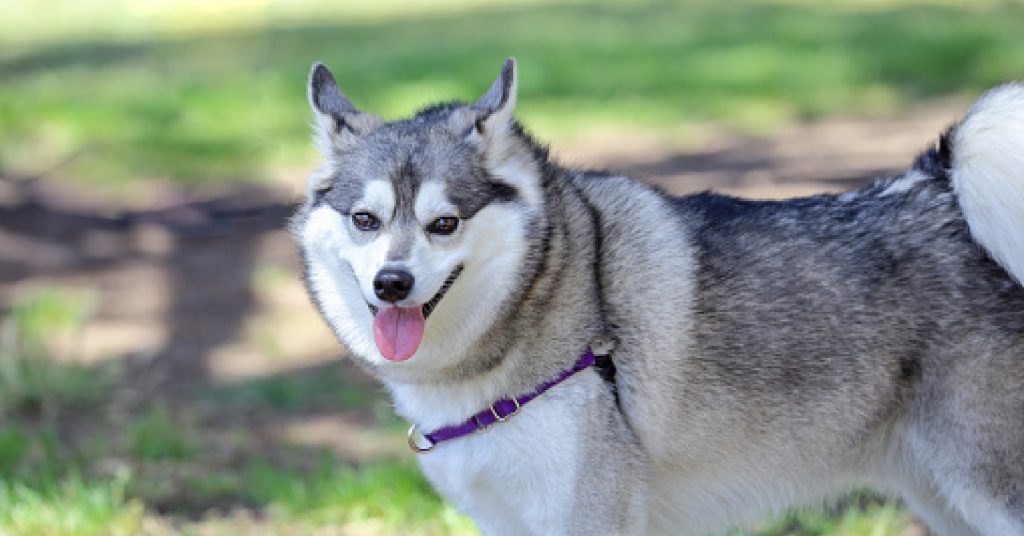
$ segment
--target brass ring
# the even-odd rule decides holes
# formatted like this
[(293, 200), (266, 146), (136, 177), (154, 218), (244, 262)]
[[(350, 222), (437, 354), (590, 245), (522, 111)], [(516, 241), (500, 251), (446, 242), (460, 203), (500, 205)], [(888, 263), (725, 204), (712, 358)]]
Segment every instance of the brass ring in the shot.
[(512, 397), (511, 399), (514, 404), (514, 408), (512, 412), (505, 416), (504, 417), (500, 416), (493, 404), (489, 408), (492, 414), (495, 418), (497, 422), (504, 422), (510, 418), (518, 413), (521, 407), (520, 403), (516, 397)]
[(417, 430), (417, 425), (414, 424), (410, 426), (407, 435), (407, 441), (410, 448), (418, 454), (423, 454), (432, 450), (436, 445), (436, 443), (430, 442), (429, 438), (422, 436), (425, 439), (431, 444), (427, 447), (420, 447), (415, 437)]

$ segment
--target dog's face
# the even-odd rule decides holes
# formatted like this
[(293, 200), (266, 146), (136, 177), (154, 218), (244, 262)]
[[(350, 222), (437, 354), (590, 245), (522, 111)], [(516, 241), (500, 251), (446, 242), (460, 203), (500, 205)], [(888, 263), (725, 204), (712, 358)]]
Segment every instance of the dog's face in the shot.
[(509, 60), (491, 90), (472, 105), (446, 105), (427, 109), (411, 119), (388, 123), (354, 109), (323, 65), (314, 66), (308, 92), (317, 120), (317, 141), (326, 161), (310, 180), (307, 203), (294, 228), (305, 258), (309, 289), (329, 324), (355, 354), (380, 367), (440, 368), (454, 365), (491, 324), (514, 292), (530, 244), (529, 231), (542, 204), (537, 163), (531, 149), (517, 140), (511, 116), (515, 98), (515, 64)]

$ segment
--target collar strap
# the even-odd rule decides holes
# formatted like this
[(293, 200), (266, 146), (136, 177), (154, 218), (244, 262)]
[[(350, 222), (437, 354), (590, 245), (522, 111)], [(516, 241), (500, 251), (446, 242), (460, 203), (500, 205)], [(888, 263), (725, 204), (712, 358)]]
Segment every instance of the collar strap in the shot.
[[(531, 392), (514, 397), (501, 399), (493, 403), (486, 409), (481, 411), (459, 424), (444, 427), (429, 433), (418, 434), (417, 425), (413, 424), (408, 431), (408, 442), (411, 449), (420, 454), (428, 452), (440, 443), (462, 437), (476, 432), (485, 430), (496, 423), (504, 422), (518, 413), (521, 408), (545, 392), (581, 371), (594, 365), (596, 361), (593, 351), (588, 347), (572, 368), (563, 371), (556, 377), (543, 383)], [(426, 447), (420, 444), (426, 442)]]

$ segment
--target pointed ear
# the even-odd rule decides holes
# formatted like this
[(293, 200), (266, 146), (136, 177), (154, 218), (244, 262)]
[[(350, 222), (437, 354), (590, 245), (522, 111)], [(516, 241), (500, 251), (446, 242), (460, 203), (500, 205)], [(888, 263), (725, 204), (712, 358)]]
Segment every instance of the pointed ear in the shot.
[(517, 73), (516, 62), (514, 58), (508, 58), (505, 62), (500, 74), (486, 93), (470, 106), (478, 113), (471, 135), (487, 138), (504, 132), (511, 127), (517, 94)]
[(516, 132), (513, 116), (517, 95), (517, 64), (512, 57), (505, 61), (499, 76), (486, 93), (472, 104), (452, 115), (453, 130), (466, 133), (465, 139), (476, 146), (482, 154), (486, 168), (495, 179), (514, 188), (517, 197), (523, 200), (527, 205), (534, 206), (543, 202), (540, 165), (537, 156), (538, 152), (528, 137)]
[(334, 148), (338, 148), (371, 132), (383, 124), (382, 120), (372, 115), (359, 111), (339, 88), (333, 76), (326, 66), (320, 63), (315, 63), (312, 68), (307, 89), (308, 99), (316, 117), (315, 141), (323, 154), (330, 154)]

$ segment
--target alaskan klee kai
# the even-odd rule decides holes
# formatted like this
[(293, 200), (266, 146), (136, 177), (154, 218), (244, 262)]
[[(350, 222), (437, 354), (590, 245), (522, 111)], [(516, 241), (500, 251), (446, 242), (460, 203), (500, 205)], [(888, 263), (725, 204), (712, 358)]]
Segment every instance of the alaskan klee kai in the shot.
[(412, 423), (409, 440), (432, 484), (490, 535), (706, 534), (864, 485), (902, 498), (938, 535), (1024, 536), (1024, 269), (1024, 86), (1010, 84), (990, 91), (903, 174), (848, 193), (778, 201), (752, 201), (707, 193), (675, 198), (624, 176), (559, 166), (513, 117), (517, 85), (516, 64), (509, 59), (491, 88), (475, 102), (435, 104), (404, 120), (386, 122), (353, 106), (324, 65), (314, 65), (308, 88), (323, 163), (308, 182), (308, 198), (293, 221), (311, 296), (338, 338), (389, 388), (398, 413)]

